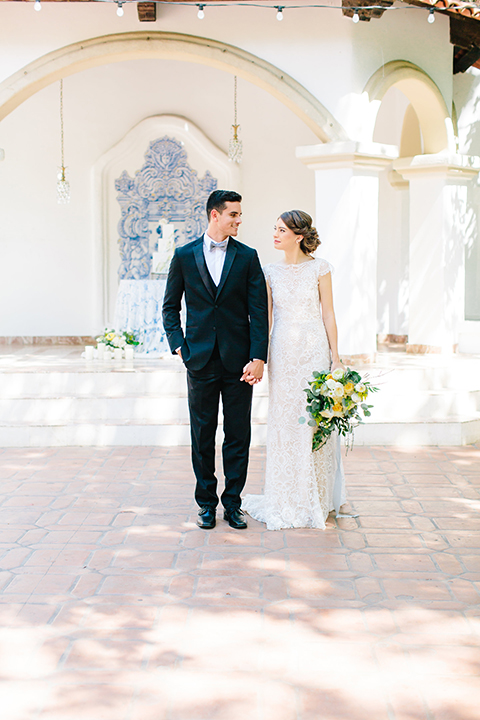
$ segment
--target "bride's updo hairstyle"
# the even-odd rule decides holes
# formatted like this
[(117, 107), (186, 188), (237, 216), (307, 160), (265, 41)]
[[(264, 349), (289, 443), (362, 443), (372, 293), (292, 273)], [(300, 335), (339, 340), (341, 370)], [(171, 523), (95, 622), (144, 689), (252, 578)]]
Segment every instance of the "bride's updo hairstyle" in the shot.
[(288, 228), (294, 232), (294, 234), (303, 236), (299, 246), (302, 252), (308, 255), (314, 252), (320, 244), (320, 240), (316, 229), (312, 224), (312, 218), (305, 212), (298, 210), (293, 210), (281, 213), (280, 218)]

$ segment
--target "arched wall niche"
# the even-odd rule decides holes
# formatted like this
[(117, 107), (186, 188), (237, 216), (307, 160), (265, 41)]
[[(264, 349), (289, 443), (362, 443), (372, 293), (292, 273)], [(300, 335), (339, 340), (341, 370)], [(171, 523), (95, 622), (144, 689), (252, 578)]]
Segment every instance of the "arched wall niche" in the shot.
[(208, 65), (239, 76), (267, 91), (289, 108), (313, 131), (322, 142), (346, 140), (347, 136), (343, 128), (320, 102), (299, 83), (280, 69), (256, 56), (237, 47), (203, 37), (163, 32), (134, 32), (92, 38), (58, 49), (39, 58), (12, 75), (0, 84), (0, 120), (38, 91), (61, 78), (96, 66), (133, 59), (147, 58), (171, 59)]
[[(392, 61), (383, 66), (372, 75), (365, 88), (370, 104), (366, 120), (365, 134), (369, 139), (373, 138), (377, 116), (382, 102), (388, 91), (394, 87), (401, 91), (407, 98), (418, 120), (423, 142), (423, 153), (432, 154), (448, 151), (455, 152), (455, 142), (452, 121), (443, 97), (438, 87), (430, 77), (419, 67), (407, 61)], [(404, 149), (408, 148), (410, 143), (405, 143)], [(412, 115), (409, 119), (411, 129)]]
[(229, 161), (227, 155), (214, 144), (196, 125), (186, 118), (173, 115), (161, 115), (146, 118), (130, 129), (122, 139), (99, 159), (94, 168), (94, 242), (97, 274), (96, 278), (98, 323), (102, 326), (113, 321), (119, 277), (118, 273), (121, 262), (119, 246), (121, 211), (119, 200), (122, 194), (116, 186), (118, 179), (126, 172), (133, 178), (144, 164), (145, 156), (152, 141), (166, 137), (175, 140), (181, 144), (186, 152), (188, 166), (200, 181), (208, 172), (218, 183), (218, 187), (228, 187), (241, 192), (241, 174), (238, 165)]

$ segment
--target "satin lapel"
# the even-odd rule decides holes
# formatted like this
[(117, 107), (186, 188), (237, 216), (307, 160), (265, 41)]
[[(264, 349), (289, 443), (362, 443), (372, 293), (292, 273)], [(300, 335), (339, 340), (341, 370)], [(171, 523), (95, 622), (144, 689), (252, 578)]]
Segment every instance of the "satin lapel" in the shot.
[(217, 290), (217, 298), (218, 298), (224, 286), (232, 265), (237, 252), (233, 239), (229, 237), (229, 242), (227, 247), (225, 260), (220, 281)]
[(211, 297), (214, 298), (214, 296), (208, 274), (208, 270), (206, 266), (203, 249), (203, 236), (198, 243), (194, 246), (193, 250), (196, 263), (198, 270), (206, 288)]

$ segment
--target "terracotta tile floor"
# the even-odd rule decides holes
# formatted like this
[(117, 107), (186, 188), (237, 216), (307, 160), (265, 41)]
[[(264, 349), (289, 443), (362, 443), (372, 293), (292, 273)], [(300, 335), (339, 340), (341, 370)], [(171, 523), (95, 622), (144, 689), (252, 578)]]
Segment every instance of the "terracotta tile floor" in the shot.
[[(213, 532), (197, 529), (188, 448), (74, 448), (10, 449), (0, 450), (0, 616), (0, 720), (479, 720), (480, 600), (480, 447), (398, 449), (356, 448), (346, 459), (350, 498), (361, 518), (330, 520), (326, 531), (300, 530), (269, 532), (252, 520), (247, 531), (232, 531), (221, 518)], [(256, 449), (252, 452), (248, 490), (261, 490), (265, 453)]]

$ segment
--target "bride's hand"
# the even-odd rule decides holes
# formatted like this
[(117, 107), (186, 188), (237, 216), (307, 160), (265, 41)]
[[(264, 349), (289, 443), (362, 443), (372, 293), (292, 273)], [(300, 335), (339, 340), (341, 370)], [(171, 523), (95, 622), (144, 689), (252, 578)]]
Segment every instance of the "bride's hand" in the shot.
[(339, 368), (343, 370), (345, 373), (346, 369), (346, 368), (340, 360), (336, 361), (334, 361), (332, 362), (330, 372), (332, 372), (337, 369)]

